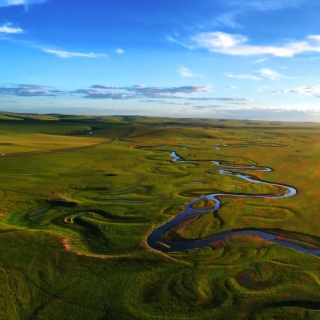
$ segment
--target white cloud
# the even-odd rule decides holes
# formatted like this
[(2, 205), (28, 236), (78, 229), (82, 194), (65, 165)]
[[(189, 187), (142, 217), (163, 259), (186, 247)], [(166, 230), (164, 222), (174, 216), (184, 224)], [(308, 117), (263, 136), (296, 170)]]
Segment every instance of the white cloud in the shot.
[(101, 89), (106, 90), (111, 89), (126, 90), (132, 92), (140, 93), (145, 95), (148, 94), (168, 94), (166, 93), (173, 94), (181, 93), (186, 94), (193, 94), (206, 92), (210, 92), (212, 87), (210, 86), (191, 86), (169, 87), (149, 87), (143, 84), (139, 84), (128, 87), (124, 87), (105, 85), (94, 85), (90, 88), (97, 89)]
[(320, 97), (320, 85), (315, 85), (317, 86), (311, 86), (307, 87), (303, 86), (291, 89), (276, 90), (272, 92), (274, 93), (293, 93), (303, 95), (310, 95), (316, 97)]
[(1, 26), (0, 27), (0, 33), (12, 34), (16, 34), (23, 33), (23, 30), (19, 27), (14, 27), (10, 26), (13, 24), (9, 23), (7, 23)]
[(203, 75), (195, 73), (186, 67), (182, 66), (179, 66), (177, 69), (178, 73), (182, 76), (180, 77), (189, 78), (204, 77)]
[(258, 71), (262, 77), (267, 78), (269, 78), (271, 80), (278, 80), (282, 78), (286, 78), (288, 79), (289, 77), (283, 75), (275, 71), (268, 68), (263, 68)]
[(33, 85), (17, 84), (15, 85), (11, 85), (1, 86), (0, 84), (0, 95), (10, 95), (28, 97), (36, 97), (41, 96), (52, 97), (56, 97), (65, 93), (61, 91), (49, 89), (48, 87), (40, 85)]
[(148, 87), (144, 85), (136, 85), (134, 86), (121, 88), (123, 89), (145, 95), (145, 96), (149, 95), (153, 96), (154, 95), (162, 96), (167, 94), (172, 95), (169, 97), (176, 98), (175, 94), (192, 94), (205, 93), (210, 92), (212, 87), (210, 86), (190, 86), (168, 87)]
[(213, 25), (216, 27), (226, 27), (235, 29), (236, 28), (242, 28), (242, 25), (235, 20), (242, 16), (251, 12), (260, 11), (268, 11), (279, 10), (291, 7), (296, 7), (305, 2), (307, 0), (234, 0), (232, 1), (225, 1), (224, 5), (229, 6), (231, 10), (218, 15), (217, 15), (211, 23)]
[[(14, 38), (4, 37), (0, 37), (0, 41), (7, 41), (15, 43), (33, 48), (43, 51), (43, 52), (55, 55), (60, 58), (71, 58), (75, 57), (92, 58), (107, 58), (109, 57), (105, 54), (93, 53), (85, 53), (68, 51), (62, 50), (58, 50), (47, 48), (43, 46), (40, 46), (30, 41), (18, 40)], [(22, 28), (20, 32), (23, 32)]]
[[(252, 101), (251, 99), (240, 97), (210, 97), (196, 96), (201, 93), (209, 93), (211, 90), (211, 86), (191, 86), (169, 87), (150, 87), (143, 85), (136, 85), (127, 87), (123, 87), (106, 85), (94, 85), (88, 89), (81, 89), (71, 92), (73, 94), (81, 94), (83, 98), (102, 99), (112, 99), (116, 100), (133, 99), (138, 99), (142, 102), (160, 102), (163, 104), (167, 104), (186, 105), (192, 104), (197, 102), (190, 103), (192, 101), (211, 101), (218, 101), (232, 103), (247, 103)], [(112, 89), (117, 91), (111, 92)], [(166, 99), (172, 100), (170, 102)]]
[(22, 5), (26, 6), (34, 4), (43, 3), (47, 1), (45, 0), (0, 0), (0, 7), (6, 7), (13, 6)]
[(231, 5), (239, 7), (243, 10), (247, 9), (248, 10), (266, 11), (273, 10), (277, 10), (286, 8), (291, 7), (295, 7), (303, 3), (304, 3), (305, 0), (235, 0), (231, 2)]
[(123, 49), (119, 48), (117, 48), (114, 52), (121, 55), (122, 54), (125, 52)]
[(242, 79), (253, 80), (257, 81), (261, 80), (261, 78), (253, 75), (247, 74), (226, 74), (227, 77), (231, 78)]
[(265, 86), (263, 87), (261, 87), (257, 89), (257, 93), (258, 91), (259, 93), (268, 91), (269, 87)]
[(0, 0), (0, 7), (10, 6), (19, 5), (24, 5), (25, 3), (25, 1), (23, 0)]
[(262, 59), (258, 59), (253, 62), (253, 63), (258, 64), (256, 63), (261, 63), (269, 60), (266, 58), (260, 58)]
[(245, 101), (241, 102), (243, 101), (235, 102), (230, 102), (230, 104), (239, 105), (247, 105), (251, 102), (252, 102), (252, 100), (250, 101)]
[(193, 108), (200, 111), (200, 110), (203, 111), (212, 109), (226, 107), (222, 105), (200, 105), (198, 106), (194, 106)]
[(125, 100), (138, 98), (141, 96), (140, 95), (128, 93), (116, 92), (108, 92), (103, 90), (87, 89), (83, 90), (81, 89), (76, 91), (73, 93), (79, 94), (83, 94), (84, 96), (83, 95), (84, 98), (95, 99), (104, 99), (121, 100)]
[(221, 32), (204, 32), (192, 37), (192, 40), (196, 43), (201, 47), (208, 48), (209, 50), (214, 48), (227, 50), (228, 49), (236, 47), (240, 44), (247, 41), (247, 39), (243, 36), (239, 34), (234, 34), (234, 35)]
[(181, 40), (178, 39), (178, 35), (174, 36), (176, 37), (168, 36), (167, 35), (167, 40), (171, 42), (175, 43), (184, 47), (190, 50), (192, 50), (196, 48), (192, 45), (190, 45)]
[(222, 101), (232, 103), (238, 102), (245, 103), (250, 102), (253, 100), (246, 98), (242, 98), (226, 97), (222, 97), (208, 98), (200, 97), (198, 98), (187, 98), (188, 100), (199, 101)]
[(103, 54), (90, 53), (86, 53), (72, 52), (64, 51), (49, 49), (43, 49), (41, 50), (47, 53), (53, 54), (59, 57), (60, 58), (70, 58), (77, 57), (94, 58), (107, 58), (107, 55)]
[(139, 100), (139, 102), (146, 103), (157, 103), (166, 102), (165, 100), (153, 99), (147, 99), (143, 100)]
[(226, 88), (231, 89), (237, 89), (237, 87), (235, 86), (226, 86)]
[(320, 35), (309, 35), (305, 40), (288, 42), (281, 46), (252, 45), (248, 44), (248, 38), (239, 34), (230, 34), (218, 31), (216, 32), (203, 32), (191, 37), (191, 44), (186, 44), (179, 40), (171, 37), (169, 40), (184, 46), (189, 49), (194, 49), (203, 48), (215, 53), (220, 53), (232, 55), (246, 56), (261, 55), (271, 55), (279, 57), (292, 57), (298, 54), (309, 52), (315, 52), (320, 53)]
[(216, 26), (225, 26), (231, 28), (241, 28), (241, 26), (235, 19), (240, 12), (238, 11), (232, 11), (234, 12), (229, 12), (218, 15), (214, 20), (213, 23)]
[(182, 102), (178, 101), (171, 102), (169, 101), (165, 101), (161, 102), (161, 104), (166, 105), (191, 105), (194, 103), (190, 103), (181, 101)]
[[(132, 86), (128, 87), (122, 87), (106, 85), (94, 85), (89, 89), (80, 89), (73, 92), (73, 93), (78, 94), (85, 94), (84, 98), (103, 99), (139, 99), (143, 98), (154, 99), (182, 99), (191, 100), (195, 99), (198, 100), (203, 99), (207, 100), (208, 98), (196, 97), (198, 98), (191, 98), (187, 96), (182, 96), (177, 94), (186, 94), (184, 95), (204, 93), (210, 92), (211, 86), (191, 86), (169, 87), (148, 87), (142, 84)], [(124, 90), (124, 92), (113, 92), (107, 91), (111, 89), (118, 90)]]

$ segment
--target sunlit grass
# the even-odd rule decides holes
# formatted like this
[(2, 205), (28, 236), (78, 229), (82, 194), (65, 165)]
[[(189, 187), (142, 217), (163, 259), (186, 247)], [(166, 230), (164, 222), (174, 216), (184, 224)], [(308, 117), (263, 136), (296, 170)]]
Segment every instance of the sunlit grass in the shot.
[[(18, 115), (6, 113), (0, 116), (0, 152), (11, 155), (0, 156), (0, 308), (0, 319), (236, 319), (269, 319), (320, 318), (319, 311), (309, 308), (307, 303), (320, 301), (319, 289), (320, 283), (319, 258), (251, 236), (235, 236), (204, 248), (198, 248), (166, 255), (153, 251), (145, 243), (150, 232), (183, 211), (186, 204), (200, 196), (212, 193), (273, 194), (281, 191), (276, 187), (248, 182), (233, 176), (221, 175), (213, 160), (238, 164), (273, 167), (273, 172), (238, 171), (268, 181), (293, 186), (299, 191), (296, 196), (284, 199), (260, 199), (220, 197), (219, 221), (212, 211), (199, 217), (191, 216), (164, 236), (190, 241), (233, 229), (250, 228), (282, 230), (281, 237), (290, 237), (294, 243), (307, 243), (318, 246), (319, 228), (317, 222), (320, 203), (319, 139), (320, 127), (314, 124), (298, 124), (288, 123), (275, 126), (267, 122), (248, 124), (244, 121), (229, 121), (126, 117), (95, 117)], [(172, 164), (170, 152), (175, 151), (184, 159), (193, 161)], [(195, 202), (196, 209), (207, 209), (215, 204), (204, 201)], [(213, 146), (247, 144), (248, 148), (223, 148), (216, 150)], [(139, 124), (143, 125), (129, 137), (123, 137)], [(306, 301), (295, 306), (285, 305), (289, 301)], [(289, 147), (274, 147), (267, 144), (291, 145)], [(64, 152), (47, 152), (63, 148)], [(258, 141), (265, 145), (251, 144)]]

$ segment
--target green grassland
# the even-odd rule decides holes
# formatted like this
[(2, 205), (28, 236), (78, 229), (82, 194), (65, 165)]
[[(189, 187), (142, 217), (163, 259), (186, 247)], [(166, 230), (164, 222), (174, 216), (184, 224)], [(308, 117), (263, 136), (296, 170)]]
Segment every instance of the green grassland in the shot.
[[(202, 248), (165, 254), (148, 247), (146, 240), (150, 232), (183, 211), (185, 205), (199, 196), (211, 193), (273, 194), (281, 191), (279, 187), (252, 183), (236, 177), (218, 174), (220, 169), (212, 160), (245, 165), (267, 166), (273, 168), (273, 172), (260, 172), (238, 169), (241, 173), (251, 174), (263, 180), (295, 187), (299, 192), (293, 197), (278, 199), (263, 199), (222, 197), (218, 215), (211, 211), (199, 217), (190, 215), (182, 224), (164, 233), (164, 238), (190, 240), (204, 238), (233, 229), (252, 228), (267, 230), (281, 230), (281, 237), (296, 243), (304, 242), (313, 248), (320, 248), (320, 229), (318, 222), (320, 203), (320, 125), (312, 123), (290, 123), (197, 119), (178, 119), (119, 116), (111, 117), (17, 114), (0, 112), (0, 319), (16, 320), (39, 319), (306, 319), (320, 319), (320, 258), (251, 236), (235, 236)], [(196, 209), (212, 209), (214, 202), (201, 200), (193, 204)], [(170, 151), (175, 151), (182, 159), (195, 161), (171, 163)]]

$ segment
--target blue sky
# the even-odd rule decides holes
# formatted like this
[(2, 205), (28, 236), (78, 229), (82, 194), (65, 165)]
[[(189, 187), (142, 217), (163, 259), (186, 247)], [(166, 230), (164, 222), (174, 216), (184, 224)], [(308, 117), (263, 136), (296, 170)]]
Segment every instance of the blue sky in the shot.
[(0, 110), (20, 112), (90, 114), (103, 115), (134, 115), (213, 118), (257, 119), (296, 121), (320, 121), (320, 1), (315, 0), (154, 0), (0, 0)]

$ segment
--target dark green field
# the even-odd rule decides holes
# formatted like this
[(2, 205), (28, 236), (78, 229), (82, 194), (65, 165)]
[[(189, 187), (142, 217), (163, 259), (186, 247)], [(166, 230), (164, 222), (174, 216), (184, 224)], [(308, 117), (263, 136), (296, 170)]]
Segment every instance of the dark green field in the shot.
[[(27, 115), (0, 112), (0, 319), (100, 319), (320, 319), (320, 258), (253, 236), (238, 235), (208, 246), (181, 252), (162, 253), (148, 247), (146, 240), (151, 232), (183, 211), (185, 205), (199, 196), (211, 193), (272, 194), (278, 191), (274, 186), (254, 184), (236, 177), (218, 174), (220, 169), (211, 160), (223, 161), (240, 165), (271, 167), (273, 172), (260, 172), (240, 171), (263, 180), (295, 187), (298, 191), (297, 195), (282, 199), (234, 198), (222, 197), (219, 219), (212, 212), (189, 221), (164, 234), (164, 238), (180, 237), (185, 240), (201, 239), (230, 230), (249, 228), (278, 231), (278, 235), (292, 243), (302, 244), (309, 248), (320, 249), (320, 124), (308, 123), (281, 123), (253, 121), (153, 118), (128, 116), (96, 117), (53, 115)], [(170, 154), (174, 150), (184, 159), (197, 161), (173, 163)], [(215, 203), (199, 201), (193, 205), (196, 209), (211, 208)]]

